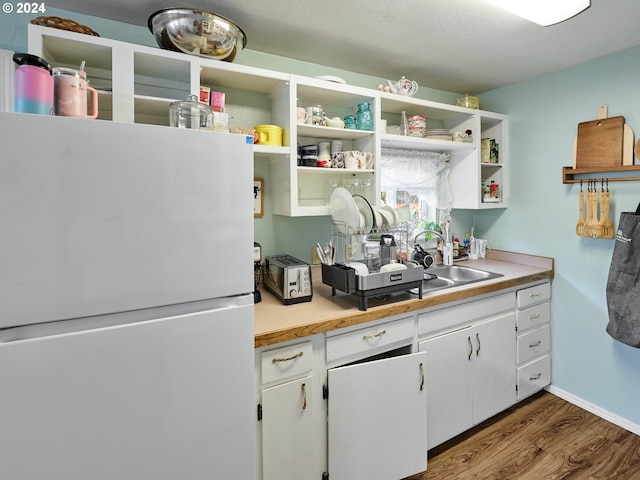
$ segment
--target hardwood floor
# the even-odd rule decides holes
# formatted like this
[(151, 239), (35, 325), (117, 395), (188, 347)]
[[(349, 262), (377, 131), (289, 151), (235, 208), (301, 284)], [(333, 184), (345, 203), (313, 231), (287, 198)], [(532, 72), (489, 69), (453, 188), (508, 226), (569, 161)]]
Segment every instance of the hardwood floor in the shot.
[(617, 480), (640, 480), (640, 437), (602, 419), (547, 392), (542, 392), (429, 452), (428, 470), (424, 473), (413, 476), (406, 480), (552, 480), (565, 479), (594, 480), (598, 479)]

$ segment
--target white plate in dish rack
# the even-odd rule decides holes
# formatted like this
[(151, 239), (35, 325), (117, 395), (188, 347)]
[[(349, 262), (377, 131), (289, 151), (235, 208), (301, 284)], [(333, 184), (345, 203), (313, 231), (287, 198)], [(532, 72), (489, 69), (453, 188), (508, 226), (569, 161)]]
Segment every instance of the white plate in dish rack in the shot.
[(367, 231), (369, 231), (376, 226), (373, 208), (364, 196), (356, 194), (352, 196), (361, 214), (364, 216), (365, 220), (363, 228)]
[(330, 198), (329, 204), (331, 216), (333, 221), (336, 225), (337, 230), (343, 233), (348, 233), (344, 230), (350, 229), (354, 230), (360, 228), (360, 212), (356, 203), (350, 192), (342, 187), (338, 187), (332, 191)]

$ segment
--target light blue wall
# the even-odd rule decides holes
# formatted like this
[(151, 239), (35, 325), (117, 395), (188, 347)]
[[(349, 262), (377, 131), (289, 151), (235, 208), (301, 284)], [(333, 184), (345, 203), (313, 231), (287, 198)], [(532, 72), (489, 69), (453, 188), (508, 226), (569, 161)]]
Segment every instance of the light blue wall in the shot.
[[(605, 287), (613, 244), (612, 240), (579, 238), (575, 234), (579, 186), (563, 185), (561, 181), (561, 166), (572, 164), (573, 143), (578, 122), (595, 119), (599, 104), (608, 104), (610, 116), (623, 115), (635, 131), (640, 132), (640, 48), (636, 48), (570, 69), (493, 91), (481, 96), (482, 109), (507, 113), (509, 117), (511, 207), (507, 210), (472, 212), (454, 211), (454, 228), (461, 231), (474, 222), (477, 236), (487, 237), (492, 247), (555, 257), (556, 276), (553, 283), (553, 385), (636, 424), (640, 424), (640, 351), (614, 341), (604, 332), (607, 321)], [(310, 245), (325, 238), (329, 223), (328, 218), (290, 218), (272, 216), (269, 195), (265, 199), (265, 216), (255, 220), (255, 239), (266, 246), (266, 254), (286, 252), (309, 260)], [(239, 63), (306, 75), (334, 74), (344, 77), (350, 84), (374, 87), (381, 79), (245, 50), (238, 59)], [(73, 19), (94, 29), (104, 37), (154, 46), (152, 35), (144, 28), (51, 9), (46, 14)], [(28, 16), (0, 15), (0, 48), (25, 52)], [(640, 199), (640, 182), (611, 183), (613, 212), (616, 219), (621, 211), (634, 210)], [(421, 88), (419, 97), (453, 104), (457, 94)], [(256, 176), (264, 178), (267, 186), (271, 185), (268, 161), (258, 159), (254, 166)]]
[[(561, 167), (573, 163), (573, 144), (579, 122), (597, 119), (598, 105), (607, 104), (610, 117), (621, 115), (640, 136), (640, 48), (633, 48), (579, 66), (496, 90), (480, 96), (483, 108), (505, 112), (509, 114), (509, 157), (511, 164), (510, 191), (510, 208), (503, 212), (482, 212), (474, 215), (476, 228), (495, 247), (552, 257), (556, 259), (552, 295), (552, 381), (555, 386), (636, 424), (640, 424), (640, 351), (613, 340), (604, 332), (608, 319), (605, 290), (614, 240), (583, 238), (576, 235), (575, 228), (578, 218), (578, 195), (580, 185), (562, 185)], [(640, 200), (640, 181), (609, 183), (612, 199), (613, 218), (616, 225), (620, 212), (635, 210)]]

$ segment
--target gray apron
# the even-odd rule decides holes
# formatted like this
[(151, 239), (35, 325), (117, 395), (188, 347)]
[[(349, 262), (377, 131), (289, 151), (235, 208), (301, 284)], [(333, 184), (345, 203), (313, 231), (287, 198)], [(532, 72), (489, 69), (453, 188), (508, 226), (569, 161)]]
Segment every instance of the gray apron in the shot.
[(609, 322), (606, 328), (607, 333), (616, 340), (636, 348), (640, 348), (640, 204), (635, 212), (623, 212), (620, 216), (606, 289), (607, 302), (609, 314)]

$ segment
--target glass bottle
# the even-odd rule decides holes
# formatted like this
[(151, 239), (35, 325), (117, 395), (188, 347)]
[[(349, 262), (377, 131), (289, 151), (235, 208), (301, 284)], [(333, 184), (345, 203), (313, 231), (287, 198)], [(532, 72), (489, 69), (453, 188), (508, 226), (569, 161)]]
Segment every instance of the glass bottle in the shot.
[(356, 117), (356, 125), (357, 129), (370, 131), (374, 130), (374, 120), (373, 113), (371, 109), (370, 103), (366, 102), (358, 104), (357, 108)]
[(402, 111), (401, 114), (401, 126), (400, 124), (401, 130), (401, 135), (408, 135), (408, 127), (406, 111)]

